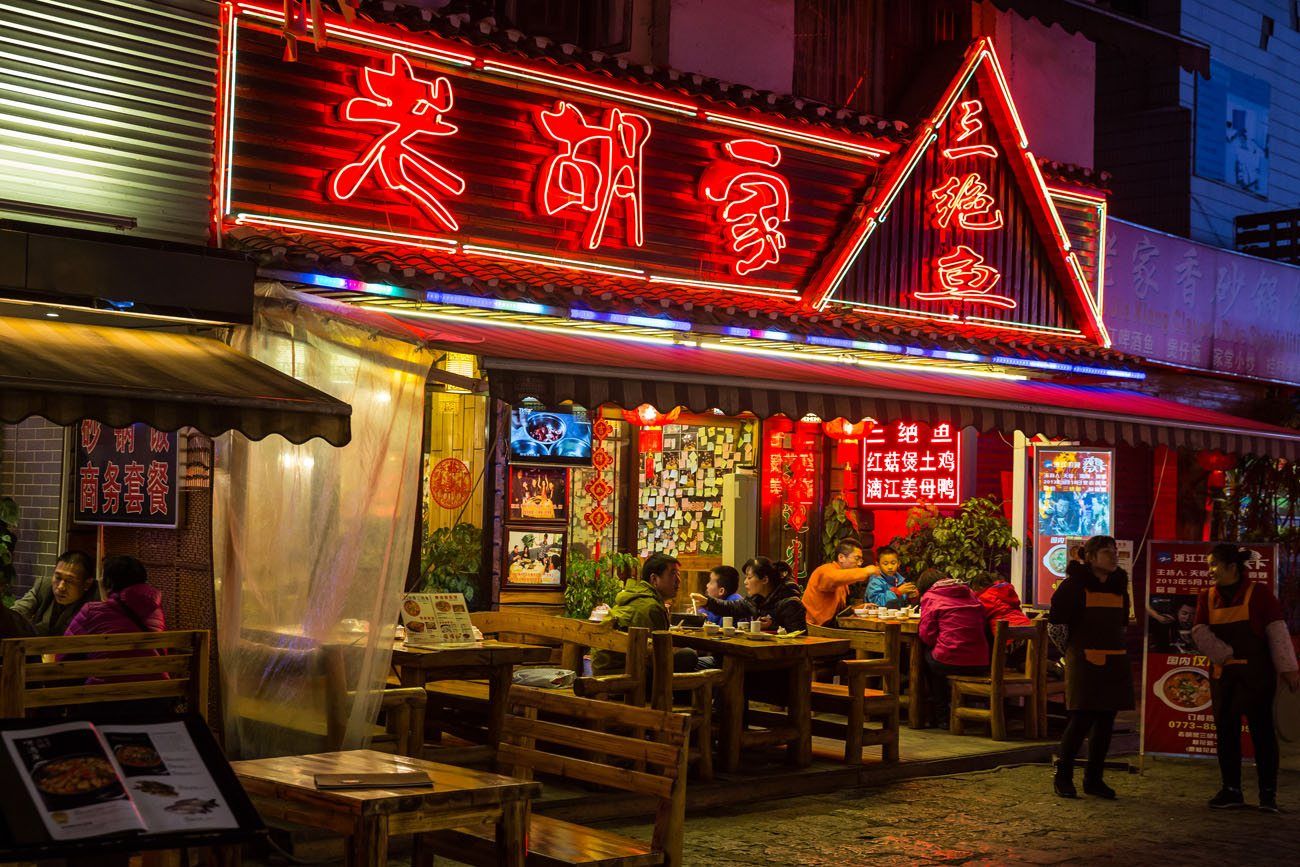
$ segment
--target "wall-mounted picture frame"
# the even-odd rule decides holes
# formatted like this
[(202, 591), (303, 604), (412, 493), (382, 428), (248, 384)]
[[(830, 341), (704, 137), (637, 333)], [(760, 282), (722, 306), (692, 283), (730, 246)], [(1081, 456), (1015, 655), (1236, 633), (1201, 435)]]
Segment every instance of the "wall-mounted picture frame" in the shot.
[(566, 528), (547, 525), (529, 525), (525, 526), (508, 526), (505, 549), (505, 562), (502, 571), (502, 589), (552, 591), (563, 590), (565, 583), (567, 532)]
[(569, 490), (570, 478), (569, 469), (564, 467), (528, 466), (511, 466), (509, 476), (508, 514), (511, 521), (550, 522), (567, 523), (569, 516)]

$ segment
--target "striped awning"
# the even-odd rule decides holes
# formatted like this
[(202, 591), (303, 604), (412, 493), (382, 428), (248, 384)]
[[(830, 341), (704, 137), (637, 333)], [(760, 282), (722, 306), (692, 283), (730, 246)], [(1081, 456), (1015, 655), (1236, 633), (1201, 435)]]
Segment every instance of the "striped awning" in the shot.
[(276, 433), (297, 444), (319, 436), (337, 447), (349, 442), (351, 406), (234, 350), (216, 339), (180, 333), (0, 316), (0, 422), (14, 423), (35, 415), (66, 426), (90, 418), (118, 428), (139, 421), (166, 432), (189, 426), (213, 436), (235, 429), (255, 441)]
[(477, 341), (476, 346), (457, 345), (458, 351), (478, 354), (494, 395), (509, 402), (532, 396), (550, 404), (568, 400), (590, 408), (607, 404), (630, 408), (646, 403), (665, 411), (678, 405), (697, 413), (716, 408), (729, 415), (748, 411), (765, 418), (778, 414), (797, 419), (813, 413), (821, 418), (945, 421), (983, 431), (1021, 432), (1097, 444), (1163, 445), (1300, 458), (1300, 432), (1131, 391), (1026, 380), (997, 379), (821, 360), (685, 346), (612, 340), (587, 333), (529, 333), (480, 321), (443, 322), (437, 326), (440, 336)]

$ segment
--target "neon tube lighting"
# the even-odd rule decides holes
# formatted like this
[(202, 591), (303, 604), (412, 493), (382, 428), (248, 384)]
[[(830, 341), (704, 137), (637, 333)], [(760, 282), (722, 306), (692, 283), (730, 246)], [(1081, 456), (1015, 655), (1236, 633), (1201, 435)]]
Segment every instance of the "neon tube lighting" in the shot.
[(238, 28), (233, 20), (230, 29), (230, 42), (228, 48), (227, 73), (224, 107), (226, 115), (223, 121), (224, 131), (223, 149), (224, 153), (224, 191), (222, 214), (229, 214), (232, 206), (234, 132), (235, 102), (236, 97), (235, 82), (236, 77)]
[(450, 239), (342, 225), (275, 216), (241, 213), (234, 216), (234, 222), (239, 225), (261, 225), (342, 237), (401, 243), (405, 245), (444, 252), (455, 252), (458, 243)]
[(1005, 105), (1011, 117), (1018, 134), (1018, 144), (1021, 149), (1028, 148), (1028, 139), (1012, 98), (1012, 94), (1006, 79), (992, 39), (985, 36), (982, 40), (984, 44), (983, 53), (987, 55), (1004, 98)]
[(537, 303), (442, 292), (434, 290), (424, 292), (425, 300), (431, 303), (525, 314), (564, 316), (564, 309)]
[(1082, 331), (1078, 329), (1069, 329), (1052, 326), (1033, 325), (1018, 323), (1012, 323), (984, 317), (970, 316), (965, 319), (966, 322), (1005, 329), (1065, 336), (1080, 337), (1084, 336)]
[(704, 111), (704, 119), (709, 122), (724, 124), (768, 133), (774, 135), (854, 153), (863, 154), (873, 158), (880, 158), (890, 155), (889, 150), (865, 144), (788, 128), (728, 115)]
[(664, 275), (650, 275), (648, 279), (650, 283), (677, 285), (711, 289), (715, 289), (748, 294), (789, 297), (797, 298), (799, 294), (798, 290), (791, 288), (755, 286), (703, 280), (678, 278)]
[(930, 321), (937, 319), (949, 322), (961, 321), (961, 317), (955, 314), (933, 313), (924, 313), (888, 306), (859, 302), (845, 301), (841, 300), (839, 303), (850, 306), (866, 308), (882, 312), (892, 316)]
[(1107, 202), (1106, 198), (1102, 197), (1094, 197), (1074, 191), (1049, 186), (1045, 188), (1054, 199), (1063, 199), (1094, 206), (1104, 206)]
[[(342, 35), (353, 41), (388, 50), (408, 51), (437, 61), (463, 67), (473, 65), (475, 55), (433, 46), (426, 43), (392, 37), (386, 34), (373, 32), (338, 22), (325, 21), (326, 35)], [(285, 13), (248, 3), (238, 3), (241, 15), (282, 25)], [(309, 31), (312, 25), (309, 19), (308, 24)]]
[(1032, 152), (1025, 150), (1024, 155), (1027, 162), (1031, 168), (1040, 192), (1059, 239), (1063, 251), (1067, 253), (1073, 248), (1068, 234), (1052, 199), (1044, 178), (1038, 165), (1036, 158)]
[(569, 317), (575, 320), (601, 322), (622, 325), (663, 329), (683, 332), (692, 331), (691, 323), (674, 319), (604, 312), (574, 308), (569, 310)]
[[(503, 328), (510, 328), (571, 336), (575, 333), (574, 326), (554, 326), (520, 322), (485, 319), (476, 319), (474, 323)], [(659, 337), (647, 335), (635, 335), (613, 332), (583, 331), (583, 335), (627, 342), (645, 343), (660, 346), (681, 346), (682, 342), (671, 337)], [(367, 305), (359, 305), (364, 308), (377, 309), (398, 317), (407, 316), (459, 323), (465, 322), (464, 315), (423, 310), (394, 309), (386, 306), (371, 307)], [(687, 341), (686, 346), (695, 346), (695, 342)]]
[(534, 264), (613, 276), (645, 279), (646, 273), (640, 269), (584, 261), (522, 251), (482, 246), (474, 244), (464, 244), (461, 248), (466, 254)]
[[(707, 350), (718, 350), (743, 354), (750, 354), (774, 357), (790, 360), (796, 360), (843, 365), (886, 369), (890, 370), (916, 372), (918, 365), (914, 363), (891, 362), (840, 356), (814, 355), (775, 349), (751, 347), (737, 344), (713, 343), (703, 343), (700, 347)], [(940, 370), (931, 370), (925, 372), (1009, 381), (1022, 381), (1028, 379), (1027, 376), (996, 371), (982, 371), (945, 367)]]
[(725, 326), (720, 330), (724, 336), (746, 339), (762, 339), (788, 341), (792, 339), (788, 333), (776, 330), (752, 329), (735, 326)]
[(659, 97), (595, 83), (495, 60), (484, 60), (483, 71), (496, 73), (518, 79), (560, 87), (597, 96), (640, 105), (646, 107), (687, 116), (695, 116), (698, 111), (694, 105), (664, 97)]

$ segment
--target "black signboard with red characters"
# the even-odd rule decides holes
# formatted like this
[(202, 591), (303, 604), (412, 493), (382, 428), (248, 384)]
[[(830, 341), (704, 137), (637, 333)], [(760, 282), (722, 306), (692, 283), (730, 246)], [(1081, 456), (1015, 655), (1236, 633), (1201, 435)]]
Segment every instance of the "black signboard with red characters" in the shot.
[(175, 528), (178, 522), (178, 434), (158, 431), (143, 423), (115, 429), (94, 420), (83, 420), (78, 430), (76, 449), (76, 493), (73, 520), (79, 524)]

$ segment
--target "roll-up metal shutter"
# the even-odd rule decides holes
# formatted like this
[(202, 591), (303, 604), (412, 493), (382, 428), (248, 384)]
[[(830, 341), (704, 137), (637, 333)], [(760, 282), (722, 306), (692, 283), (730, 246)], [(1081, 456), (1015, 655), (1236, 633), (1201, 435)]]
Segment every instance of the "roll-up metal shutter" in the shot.
[(132, 236), (207, 243), (215, 108), (219, 4), (211, 0), (0, 0), (0, 216), (88, 228), (122, 223), (119, 218), (134, 218), (137, 227), (123, 230)]

